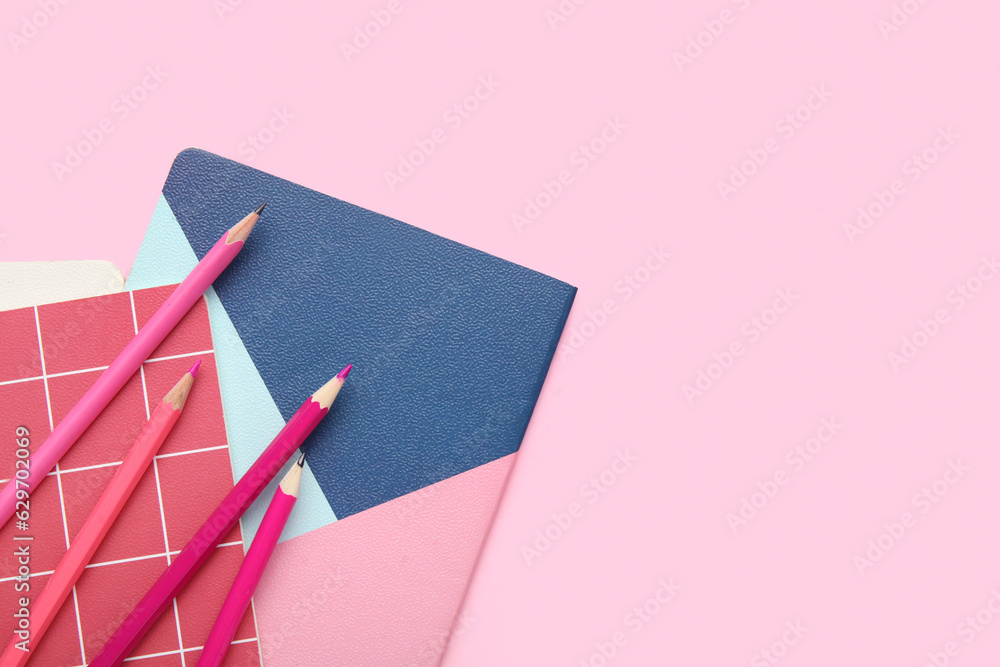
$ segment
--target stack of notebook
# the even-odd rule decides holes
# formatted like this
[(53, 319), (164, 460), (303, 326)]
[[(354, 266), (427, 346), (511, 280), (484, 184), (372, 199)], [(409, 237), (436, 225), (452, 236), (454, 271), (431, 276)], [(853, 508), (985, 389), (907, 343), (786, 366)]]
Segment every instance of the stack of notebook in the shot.
[[(355, 367), (331, 414), (303, 446), (308, 458), (298, 502), (256, 594), (230, 664), (297, 665), (438, 665), (575, 295), (574, 287), (539, 273), (209, 153), (191, 149), (177, 156), (125, 287), (144, 301), (183, 279), (227, 227), (263, 200), (267, 210), (240, 256), (206, 293), (202, 314), (211, 330), (210, 351), (216, 369), (228, 458), (221, 494), (246, 470), (298, 406), (304, 391), (323, 384), (346, 358)], [(190, 664), (221, 602), (206, 594), (204, 623), (178, 609), (172, 649), (149, 645), (151, 635), (133, 652), (165, 664)], [(62, 657), (32, 664), (75, 665), (94, 655), (87, 641), (86, 609), (79, 612), (77, 662)], [(267, 503), (260, 499), (243, 518), (239, 540), (249, 546)], [(160, 480), (163, 498), (184, 492), (170, 480)], [(168, 550), (177, 548), (171, 525), (163, 529)], [(229, 568), (224, 556), (216, 553), (209, 562)], [(189, 446), (195, 449), (218, 447), (206, 440)], [(106, 601), (117, 599), (117, 591), (104, 591)]]
[[(181, 421), (167, 439), (83, 573), (28, 665), (82, 665), (92, 658), (135, 603), (204, 520), (205, 503), (217, 502), (234, 486), (206, 304), (202, 299), (165, 339), (28, 500), (27, 522), (10, 521), (0, 529), (0, 541), (13, 547), (0, 551), (0, 624), (5, 640), (14, 634), (16, 602), (23, 595), (33, 602), (72, 542), (160, 398), (197, 359), (201, 360), (200, 381), (189, 397), (187, 410), (197, 417)], [(173, 289), (169, 286), (125, 292), (104, 265), (5, 265), (2, 272), (16, 284), (28, 276), (38, 304), (0, 311), (0, 335), (5, 353), (0, 364), (0, 427), (13, 438), (15, 431), (26, 434), (33, 452)], [(203, 643), (245, 552), (238, 527), (223, 541), (207, 567), (200, 571), (169, 613), (163, 615), (134, 652), (136, 665), (182, 664)], [(252, 615), (246, 615), (234, 642), (232, 657), (257, 659), (259, 651)], [(15, 473), (14, 449), (9, 447), (0, 457), (0, 478), (5, 484)], [(52, 299), (88, 292), (109, 294), (51, 303)], [(14, 552), (28, 544), (26, 560)]]

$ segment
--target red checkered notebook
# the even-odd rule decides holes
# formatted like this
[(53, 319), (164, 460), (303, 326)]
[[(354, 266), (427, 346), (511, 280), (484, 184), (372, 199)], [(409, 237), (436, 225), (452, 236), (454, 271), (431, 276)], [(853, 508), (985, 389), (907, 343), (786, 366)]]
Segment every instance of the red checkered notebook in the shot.
[[(74, 667), (86, 664), (233, 485), (233, 481), (206, 302), (200, 300), (30, 497), (30, 513), (26, 528), (13, 519), (0, 530), (0, 638), (5, 646), (13, 634), (15, 608), (19, 597), (36, 598), (158, 401), (199, 357), (203, 362), (183, 413), (29, 662), (34, 667)], [(0, 312), (0, 479), (4, 484), (14, 473), (17, 428), (27, 428), (31, 451), (37, 448), (55, 425), (173, 290), (169, 286)], [(238, 524), (132, 654), (136, 667), (193, 666), (245, 554)], [(243, 621), (226, 661), (226, 665), (260, 665), (252, 607)], [(28, 577), (19, 576), (14, 536), (31, 536)], [(30, 589), (27, 594), (14, 587), (26, 581)]]

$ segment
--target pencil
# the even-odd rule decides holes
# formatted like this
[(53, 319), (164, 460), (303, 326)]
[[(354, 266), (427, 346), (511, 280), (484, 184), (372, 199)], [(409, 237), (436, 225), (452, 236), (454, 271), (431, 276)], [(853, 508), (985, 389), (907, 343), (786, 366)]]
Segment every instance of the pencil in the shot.
[(206, 255), (170, 295), (67, 414), (60, 421), (38, 449), (31, 456), (28, 480), (11, 479), (0, 493), (0, 526), (4, 525), (14, 513), (17, 490), (26, 488), (29, 493), (35, 489), (145, 361), (241, 250), (245, 241), (265, 206), (261, 205), (226, 232)]
[(221, 667), (232, 641), (248, 607), (254, 592), (296, 501), (298, 496), (305, 454), (302, 454), (281, 481), (266, 512), (202, 650), (197, 667)]
[(305, 401), (247, 472), (236, 484), (116, 630), (88, 667), (116, 667), (122, 663), (222, 540), (288, 459), (326, 415), (352, 367), (348, 365), (339, 374), (324, 385)]
[(0, 667), (23, 667), (36, 648), (133, 491), (155, 455), (178, 419), (189, 394), (201, 362), (199, 359), (182, 377), (157, 406), (70, 546), (30, 609), (31, 617), (30, 633), (25, 641), (15, 633), (0, 660)]

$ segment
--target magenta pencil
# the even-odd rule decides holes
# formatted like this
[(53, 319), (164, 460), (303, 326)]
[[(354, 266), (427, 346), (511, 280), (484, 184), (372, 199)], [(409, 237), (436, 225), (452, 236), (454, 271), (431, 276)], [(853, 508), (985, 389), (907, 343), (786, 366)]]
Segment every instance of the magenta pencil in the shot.
[(25, 489), (29, 492), (35, 489), (145, 361), (241, 250), (246, 239), (263, 209), (263, 204), (226, 232), (152, 316), (68, 413), (64, 416), (30, 459), (27, 480), (11, 479), (0, 493), (0, 527), (14, 514), (17, 490)]
[(351, 369), (349, 364), (339, 374), (310, 396), (296, 412), (247, 472), (227, 495), (125, 619), (88, 667), (116, 667), (122, 663), (225, 536), (288, 459), (326, 415)]
[(203, 648), (197, 667), (221, 667), (237, 630), (250, 603), (253, 594), (271, 556), (298, 496), (304, 458), (304, 453), (281, 481), (267, 510)]

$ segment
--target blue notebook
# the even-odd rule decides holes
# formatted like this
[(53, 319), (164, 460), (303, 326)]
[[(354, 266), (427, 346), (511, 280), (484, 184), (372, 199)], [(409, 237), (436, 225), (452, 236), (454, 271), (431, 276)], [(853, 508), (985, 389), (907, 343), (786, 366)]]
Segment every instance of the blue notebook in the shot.
[(265, 200), (268, 206), (240, 256), (214, 284), (215, 292), (282, 417), (287, 420), (307, 395), (348, 362), (355, 364), (348, 386), (337, 402), (337, 418), (323, 421), (306, 448), (310, 468), (336, 517), (343, 518), (509, 454), (518, 450), (577, 289), (566, 283), (373, 212), (204, 151), (190, 148), (177, 156), (163, 189), (164, 199), (199, 260), (227, 227)]
[[(253, 604), (265, 665), (293, 667), (321, 655), (332, 664), (358, 664), (377, 646), (386, 664), (440, 661), (440, 641), (458, 622), (461, 602), (577, 291), (566, 283), (373, 212), (201, 150), (189, 149), (177, 155), (127, 283), (129, 289), (179, 282), (229, 226), (266, 200), (266, 209), (239, 256), (206, 293), (234, 474), (240, 477), (305, 398), (349, 362), (355, 366), (330, 413), (304, 445), (307, 456), (301, 495)], [(288, 601), (310, 593), (318, 580), (335, 587), (338, 580), (368, 584), (339, 588), (303, 626), (303, 635), (325, 639), (301, 644), (274, 643), (292, 612)], [(249, 546), (272, 491), (267, 489), (242, 520), (244, 542)], [(308, 564), (309, 578), (300, 577), (302, 564)]]

